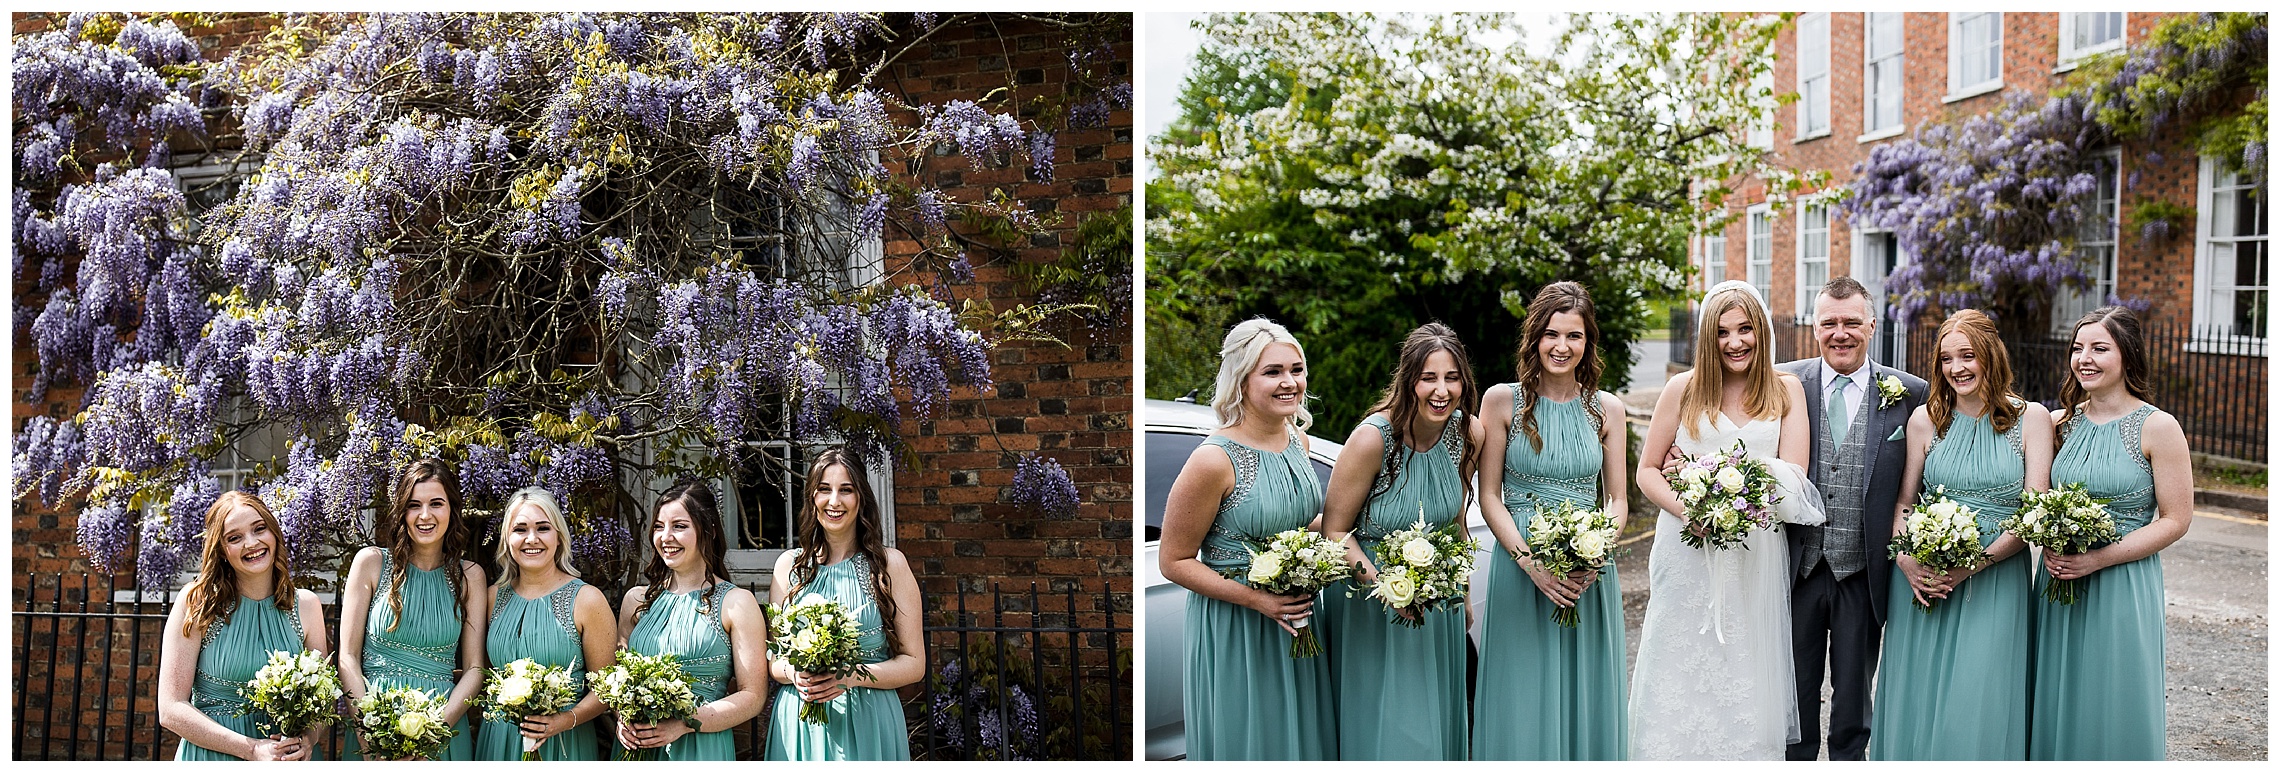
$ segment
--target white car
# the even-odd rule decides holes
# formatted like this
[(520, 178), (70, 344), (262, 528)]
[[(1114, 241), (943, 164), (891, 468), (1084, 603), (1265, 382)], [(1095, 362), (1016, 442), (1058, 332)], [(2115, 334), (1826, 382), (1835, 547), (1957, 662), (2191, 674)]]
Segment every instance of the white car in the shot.
[[(1145, 681), (1143, 695), (1146, 726), (1146, 760), (1184, 758), (1184, 717), (1183, 694), (1186, 608), (1189, 591), (1165, 578), (1160, 571), (1158, 553), (1162, 520), (1169, 489), (1190, 454), (1219, 424), (1211, 408), (1191, 403), (1149, 399), (1142, 405), (1144, 480), (1143, 542), (1138, 571), (1144, 590), (1145, 648)], [(1314, 471), (1325, 487), (1343, 444), (1310, 434), (1309, 453)], [(1476, 503), (1467, 509), (1468, 529), (1483, 546), (1495, 544)], [(1477, 615), (1480, 599), (1477, 594), (1471, 601)], [(1484, 551), (1479, 567), (1486, 568)]]

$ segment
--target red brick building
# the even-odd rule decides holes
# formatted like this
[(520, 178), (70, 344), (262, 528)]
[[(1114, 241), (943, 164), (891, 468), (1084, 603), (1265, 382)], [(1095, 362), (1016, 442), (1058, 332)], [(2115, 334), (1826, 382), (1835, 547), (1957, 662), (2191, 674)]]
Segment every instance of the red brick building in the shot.
[[(1800, 98), (1776, 111), (1773, 125), (1750, 136), (1780, 168), (1827, 171), (1832, 189), (1846, 185), (1873, 148), (1926, 127), (1996, 110), (2011, 95), (2044, 98), (2084, 56), (2126, 48), (2175, 13), (1814, 13), (1802, 14), (1779, 35), (1769, 86)], [(2264, 345), (2268, 266), (2266, 208), (2261, 191), (2196, 152), (2187, 131), (2174, 125), (2154, 136), (2108, 148), (2099, 167), (2099, 207), (2110, 208), (2110, 229), (2082, 236), (2078, 252), (2101, 279), (2097, 290), (2062, 295), (2052, 317), (2060, 332), (2110, 294), (2151, 303), (2146, 321), (2157, 329), (2180, 331), (2175, 341), (2156, 341), (2155, 357), (2193, 400), (2219, 393), (2248, 399), (2204, 406), (2169, 405), (2202, 440), (2189, 413), (2251, 414), (2234, 423), (2254, 427), (2254, 460), (2263, 461)], [(1749, 179), (1732, 207), (1739, 217), (1722, 233), (1697, 236), (1690, 246), (1692, 262), (1703, 272), (1698, 288), (1726, 279), (1744, 279), (1762, 289), (1776, 321), (1780, 358), (1813, 357), (1811, 337), (1782, 323), (1805, 321), (1815, 290), (1831, 276), (1851, 275), (1875, 292), (1882, 312), (1884, 278), (1909, 259), (1891, 233), (1853, 227), (1839, 210), (1810, 193), (1780, 208), (1768, 206), (1762, 182)], [(2154, 201), (2190, 207), (2200, 216), (2165, 239), (2142, 240), (2127, 227), (2133, 210)], [(1928, 340), (1906, 341), (1888, 315), (1875, 357), (1922, 375)], [(2216, 341), (2184, 342), (2186, 330)]]
[[(1132, 354), (1127, 326), (1095, 330), (1073, 324), (1056, 328), (1070, 344), (1010, 343), (993, 352), (994, 393), (956, 390), (927, 421), (905, 420), (902, 438), (919, 464), (873, 475), (891, 504), (892, 545), (908, 555), (922, 587), (930, 626), (963, 624), (950, 617), (960, 607), (988, 615), (981, 625), (1131, 628)], [(1117, 108), (1103, 126), (1056, 131), (1056, 166), (1050, 183), (1031, 180), (1020, 163), (978, 169), (958, 157), (900, 169), (911, 186), (932, 185), (960, 200), (982, 200), (999, 190), (1026, 203), (1049, 224), (1047, 232), (1011, 244), (1011, 256), (986, 265), (978, 253), (972, 283), (953, 287), (955, 299), (982, 298), (998, 308), (1038, 300), (1007, 264), (1058, 260), (1085, 218), (1108, 216), (1132, 204), (1132, 111)], [(992, 105), (1029, 105), (1075, 91), (1069, 30), (1036, 19), (945, 14), (947, 23), (919, 40), (905, 14), (891, 14), (898, 39), (866, 57), (900, 54), (873, 85), (910, 104), (974, 99)], [(76, 545), (74, 507), (49, 508), (11, 501), (13, 610), (24, 613), (30, 600), (77, 599), (85, 579), (97, 601), (113, 579), (121, 590), (133, 585), (132, 567), (113, 577), (96, 575)], [(1005, 500), (1017, 461), (1027, 451), (1059, 461), (1078, 486), (1081, 504), (1075, 517), (1049, 520)], [(26, 400), (37, 366), (33, 343), (21, 336), (14, 343), (12, 430), (37, 414), (62, 418), (76, 411), (86, 385), (60, 382), (37, 403)], [(224, 14), (187, 30), (209, 62), (257, 39), (278, 22), (269, 15)], [(779, 527), (758, 525), (729, 560), (739, 584), (764, 588), (774, 554), (760, 536)], [(1130, 82), (1132, 45), (1128, 14), (1120, 32), (1088, 64), (1095, 74)], [(1115, 651), (1132, 646), (1130, 634), (1086, 634), (1082, 659), (1092, 671), (1112, 672)], [(881, 246), (887, 276), (907, 270), (920, 247), (889, 229)], [(16, 675), (47, 678), (45, 661), (26, 657), (26, 626), (18, 616)], [(61, 14), (15, 14), (11, 22), (18, 37), (61, 25)], [(155, 683), (155, 648), (134, 659), (128, 680)], [(45, 302), (31, 282), (17, 282), (16, 304)], [(1033, 584), (1053, 597), (1032, 609), (1026, 592)], [(134, 703), (139, 711), (153, 709), (147, 688)], [(136, 638), (121, 626), (117, 646), (125, 649)], [(990, 592), (997, 586), (1026, 595), (1000, 598)], [(1077, 591), (1074, 609), (1063, 609), (1065, 591)], [(81, 707), (83, 721), (96, 721), (96, 706)], [(64, 728), (66, 719), (55, 716), (42, 726)], [(71, 644), (42, 640), (40, 649)], [(89, 641), (88, 658), (103, 645)], [(152, 742), (144, 730), (135, 743)]]

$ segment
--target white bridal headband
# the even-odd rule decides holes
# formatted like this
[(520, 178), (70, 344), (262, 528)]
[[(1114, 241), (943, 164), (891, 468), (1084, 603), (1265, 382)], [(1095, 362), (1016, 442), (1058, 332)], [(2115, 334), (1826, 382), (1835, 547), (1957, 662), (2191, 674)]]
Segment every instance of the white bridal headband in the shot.
[(1726, 280), (1715, 285), (1708, 289), (1702, 297), (1701, 301), (1704, 305), (1716, 294), (1729, 289), (1739, 289), (1745, 291), (1756, 303), (1761, 311), (1770, 315), (1770, 309), (1762, 296), (1752, 284), (1739, 280)]

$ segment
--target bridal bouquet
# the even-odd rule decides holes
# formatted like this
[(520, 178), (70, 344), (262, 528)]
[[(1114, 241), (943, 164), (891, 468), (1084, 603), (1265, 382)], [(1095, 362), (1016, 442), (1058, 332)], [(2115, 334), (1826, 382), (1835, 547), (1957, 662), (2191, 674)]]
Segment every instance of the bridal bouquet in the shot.
[[(1892, 537), (1888, 553), (1893, 559), (1907, 554), (1925, 568), (1937, 573), (1974, 566), (1988, 558), (1982, 549), (1976, 511), (1945, 496), (1943, 486), (1921, 496), (1918, 504), (1912, 507), (1905, 519), (1906, 531)], [(1928, 613), (1938, 602), (1937, 598), (1917, 603), (1920, 610)]]
[[(1565, 499), (1548, 508), (1539, 508), (1528, 524), (1527, 540), (1538, 563), (1555, 576), (1562, 576), (1581, 570), (1602, 571), (1610, 560), (1618, 535), (1613, 519), (1600, 510), (1582, 508)], [(1577, 607), (1559, 607), (1553, 612), (1552, 621), (1565, 628), (1576, 628), (1580, 619)]]
[[(529, 657), (510, 662), (503, 668), (488, 670), (484, 691), (475, 699), (475, 704), (484, 708), (486, 716), (494, 721), (518, 723), (526, 716), (543, 716), (558, 713), (575, 704), (581, 696), (567, 667), (541, 665)], [(538, 761), (538, 748), (544, 741), (524, 737), (522, 741), (523, 761)]]
[(445, 696), (410, 687), (397, 687), (370, 693), (356, 702), (358, 727), (363, 739), (363, 753), (367, 758), (388, 759), (434, 759), (455, 734), (453, 727), (444, 720)]
[[(2092, 497), (2081, 482), (2048, 491), (2027, 491), (2022, 494), (2020, 509), (2000, 525), (2002, 529), (2015, 535), (2028, 544), (2061, 554), (2078, 554), (2119, 540), (2117, 526), (2105, 507), (2107, 501)], [(2045, 587), (2044, 596), (2049, 601), (2070, 606), (2080, 600), (2082, 593), (2081, 581), (2051, 578)]]
[(258, 710), (268, 715), (269, 721), (262, 724), (264, 733), (284, 737), (300, 736), (309, 726), (338, 715), (338, 702), (343, 694), (336, 669), (327, 657), (314, 651), (304, 650), (296, 654), (272, 650), (267, 662), (239, 692), (248, 704), (247, 712)]
[[(842, 677), (858, 675), (868, 676), (870, 671), (859, 643), (861, 627), (855, 615), (838, 602), (810, 592), (795, 603), (773, 606), (769, 610), (771, 656), (784, 660), (798, 671)], [(828, 713), (821, 703), (803, 702), (799, 718), (811, 724), (828, 724)]]
[(1765, 461), (1750, 457), (1741, 440), (1731, 447), (1702, 457), (1686, 457), (1679, 473), (1678, 496), (1685, 509), (1684, 517), (1689, 526), (1679, 535), (1686, 545), (1697, 548), (1721, 549), (1734, 546), (1748, 547), (1741, 542), (1749, 532), (1773, 526), (1777, 516), (1774, 505), (1780, 501), (1775, 476)]
[(1409, 609), (1419, 613), (1415, 619), (1395, 614), (1393, 622), (1411, 627), (1423, 627), (1423, 612), (1463, 603), (1479, 545), (1467, 536), (1461, 518), (1438, 527), (1427, 527), (1421, 504), (1417, 523), (1413, 527), (1388, 534), (1378, 545), (1375, 552), (1378, 580), (1368, 595), (1379, 600), (1390, 610)]
[[(617, 714), (622, 721), (645, 724), (691, 716), (697, 707), (697, 699), (689, 678), (673, 654), (650, 656), (626, 650), (616, 652), (614, 665), (600, 672), (589, 672), (587, 678), (600, 702)], [(622, 749), (617, 759), (621, 761), (658, 759), (658, 749)]]
[[(1354, 568), (1345, 562), (1345, 546), (1307, 529), (1293, 529), (1275, 534), (1264, 546), (1245, 546), (1252, 557), (1248, 567), (1229, 570), (1226, 575), (1246, 581), (1252, 586), (1276, 595), (1293, 596), (1311, 596), (1333, 583), (1350, 578)], [(1289, 649), (1292, 658), (1313, 657), (1321, 653), (1319, 641), (1310, 624), (1312, 616), (1289, 623), (1297, 632)]]

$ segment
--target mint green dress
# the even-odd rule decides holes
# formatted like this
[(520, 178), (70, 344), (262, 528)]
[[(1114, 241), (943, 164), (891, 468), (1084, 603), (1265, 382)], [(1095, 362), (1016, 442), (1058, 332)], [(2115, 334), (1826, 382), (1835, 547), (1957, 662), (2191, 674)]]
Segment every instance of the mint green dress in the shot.
[[(2029, 551), (2022, 551), (1974, 575), (1927, 613), (1918, 606), (1904, 572), (1893, 571), (1886, 620), (1882, 669), (1877, 682), (1869, 752), (1873, 760), (2026, 760), (2031, 641)], [(1924, 461), (1922, 491), (1939, 493), (1975, 510), (1982, 549), (2001, 536), (2000, 524), (2017, 512), (2027, 472), (2023, 455), (2023, 420), (1999, 436), (1986, 418), (1958, 414), (1944, 437), (1935, 438)]]
[[(1291, 638), (1275, 622), (1247, 608), (1192, 592), (1186, 605), (1186, 666), (1183, 683), (1185, 745), (1189, 760), (1328, 760), (1337, 757), (1338, 742), (1329, 657), (1291, 658)], [(1208, 437), (1203, 443), (1223, 449), (1233, 465), (1237, 477), (1200, 546), (1199, 559), (1209, 568), (1223, 573), (1250, 565), (1246, 543), (1263, 543), (1281, 531), (1305, 528), (1320, 512), (1324, 492), (1295, 430), (1288, 446), (1279, 452), (1255, 449), (1222, 436)], [(1320, 626), (1320, 599), (1312, 623)]]
[[(1479, 760), (1607, 761), (1627, 759), (1628, 731), (1626, 643), (1619, 576), (1612, 561), (1577, 601), (1578, 626), (1570, 630), (1551, 620), (1557, 608), (1500, 548), (1487, 558), (1485, 603), (1481, 621), (1481, 651), (1474, 697), (1473, 758)], [(1595, 392), (1564, 403), (1538, 399), (1535, 412), (1542, 450), (1536, 450), (1521, 431), (1517, 408), (1508, 434), (1501, 495), (1524, 539), (1536, 510), (1566, 501), (1585, 508), (1598, 507), (1604, 455), (1599, 426), (1586, 405), (1604, 403)], [(1519, 384), (1507, 384), (1514, 392), (1517, 407)]]
[[(265, 737), (260, 725), (268, 720), (266, 713), (255, 711), (239, 716), (250, 707), (238, 691), (265, 666), (272, 652), (300, 653), (306, 646), (297, 604), (282, 612), (267, 598), (241, 598), (227, 618), (209, 624), (202, 638), (191, 695), (192, 705), (220, 725), (249, 738)], [(192, 761), (238, 760), (242, 758), (200, 747), (185, 739), (178, 744), (174, 759)]]
[[(895, 690), (850, 686), (839, 696), (826, 703), (827, 723), (815, 725), (798, 717), (804, 703), (795, 686), (779, 684), (769, 718), (765, 759), (775, 761), (901, 761), (910, 759), (908, 732), (900, 699)], [(814, 580), (793, 593), (796, 599), (810, 593), (820, 594), (853, 611), (863, 630), (858, 642), (868, 664), (888, 660), (890, 629), (881, 616), (873, 594), (873, 568), (866, 557), (859, 553), (836, 563), (817, 567)]]
[[(730, 693), (733, 679), (731, 643), (720, 616), (728, 593), (737, 586), (724, 581), (710, 587), (710, 599), (704, 599), (706, 588), (681, 593), (661, 592), (636, 622), (627, 637), (627, 650), (646, 655), (675, 654), (685, 674), (692, 679), (698, 707), (720, 699)], [(727, 727), (686, 734), (659, 752), (658, 760), (726, 761), (735, 759), (733, 738)]]
[[(1423, 627), (1400, 626), (1380, 601), (1368, 597), (1369, 587), (1353, 580), (1325, 589), (1319, 621), (1325, 626), (1324, 648), (1333, 669), (1340, 760), (1462, 760), (1467, 758), (1467, 623), (1462, 602), (1426, 613)], [(1455, 410), (1434, 444), (1422, 452), (1394, 445), (1389, 420), (1374, 414), (1362, 422), (1379, 430), (1389, 445), (1383, 449), (1352, 448), (1347, 453), (1382, 452), (1383, 465), (1352, 533), (1373, 562), (1384, 536), (1424, 523), (1433, 528), (1463, 518), (1466, 492), (1458, 467), (1466, 440), (1466, 416)]]
[[(2039, 591), (2048, 573), (2039, 567), (2035, 570), (2037, 593), (2033, 601), (2035, 646), (2029, 760), (2159, 760), (2165, 757), (2164, 595), (2159, 554), (2092, 573), (2082, 581), (2083, 597), (2073, 606), (2042, 600)], [(2123, 536), (2150, 522), (2156, 514), (2153, 475), (2141, 445), (2143, 423), (2158, 410), (2148, 405), (2103, 425), (2076, 414), (2065, 423), (2052, 472), (2053, 487), (2083, 482), (2094, 497), (2112, 499), (2106, 506)]]
[[(575, 599), (586, 583), (574, 578), (536, 600), (523, 598), (504, 582), (497, 590), (486, 634), (486, 658), (492, 669), (502, 669), (509, 663), (528, 658), (543, 666), (567, 668), (579, 696), (585, 692), (585, 675), (590, 666), (585, 662), (581, 636), (575, 622)], [(537, 750), (541, 761), (586, 761), (599, 759), (596, 722), (588, 721), (545, 740)], [(521, 761), (523, 750), (518, 720), (493, 720), (485, 717), (477, 740), (476, 759), (491, 761)]]
[[(403, 622), (392, 631), (388, 628), (396, 620), (390, 605), (392, 553), (382, 548), (382, 567), (367, 615), (361, 668), (369, 693), (400, 687), (410, 687), (445, 697), (455, 688), (463, 616), (452, 596), (446, 571), (463, 571), (458, 561), (448, 561), (432, 571), (409, 566), (403, 585)], [(465, 714), (453, 726), (453, 736), (436, 759), (450, 761), (474, 760), (474, 740)], [(361, 756), (356, 732), (349, 732), (343, 759), (356, 759)]]

